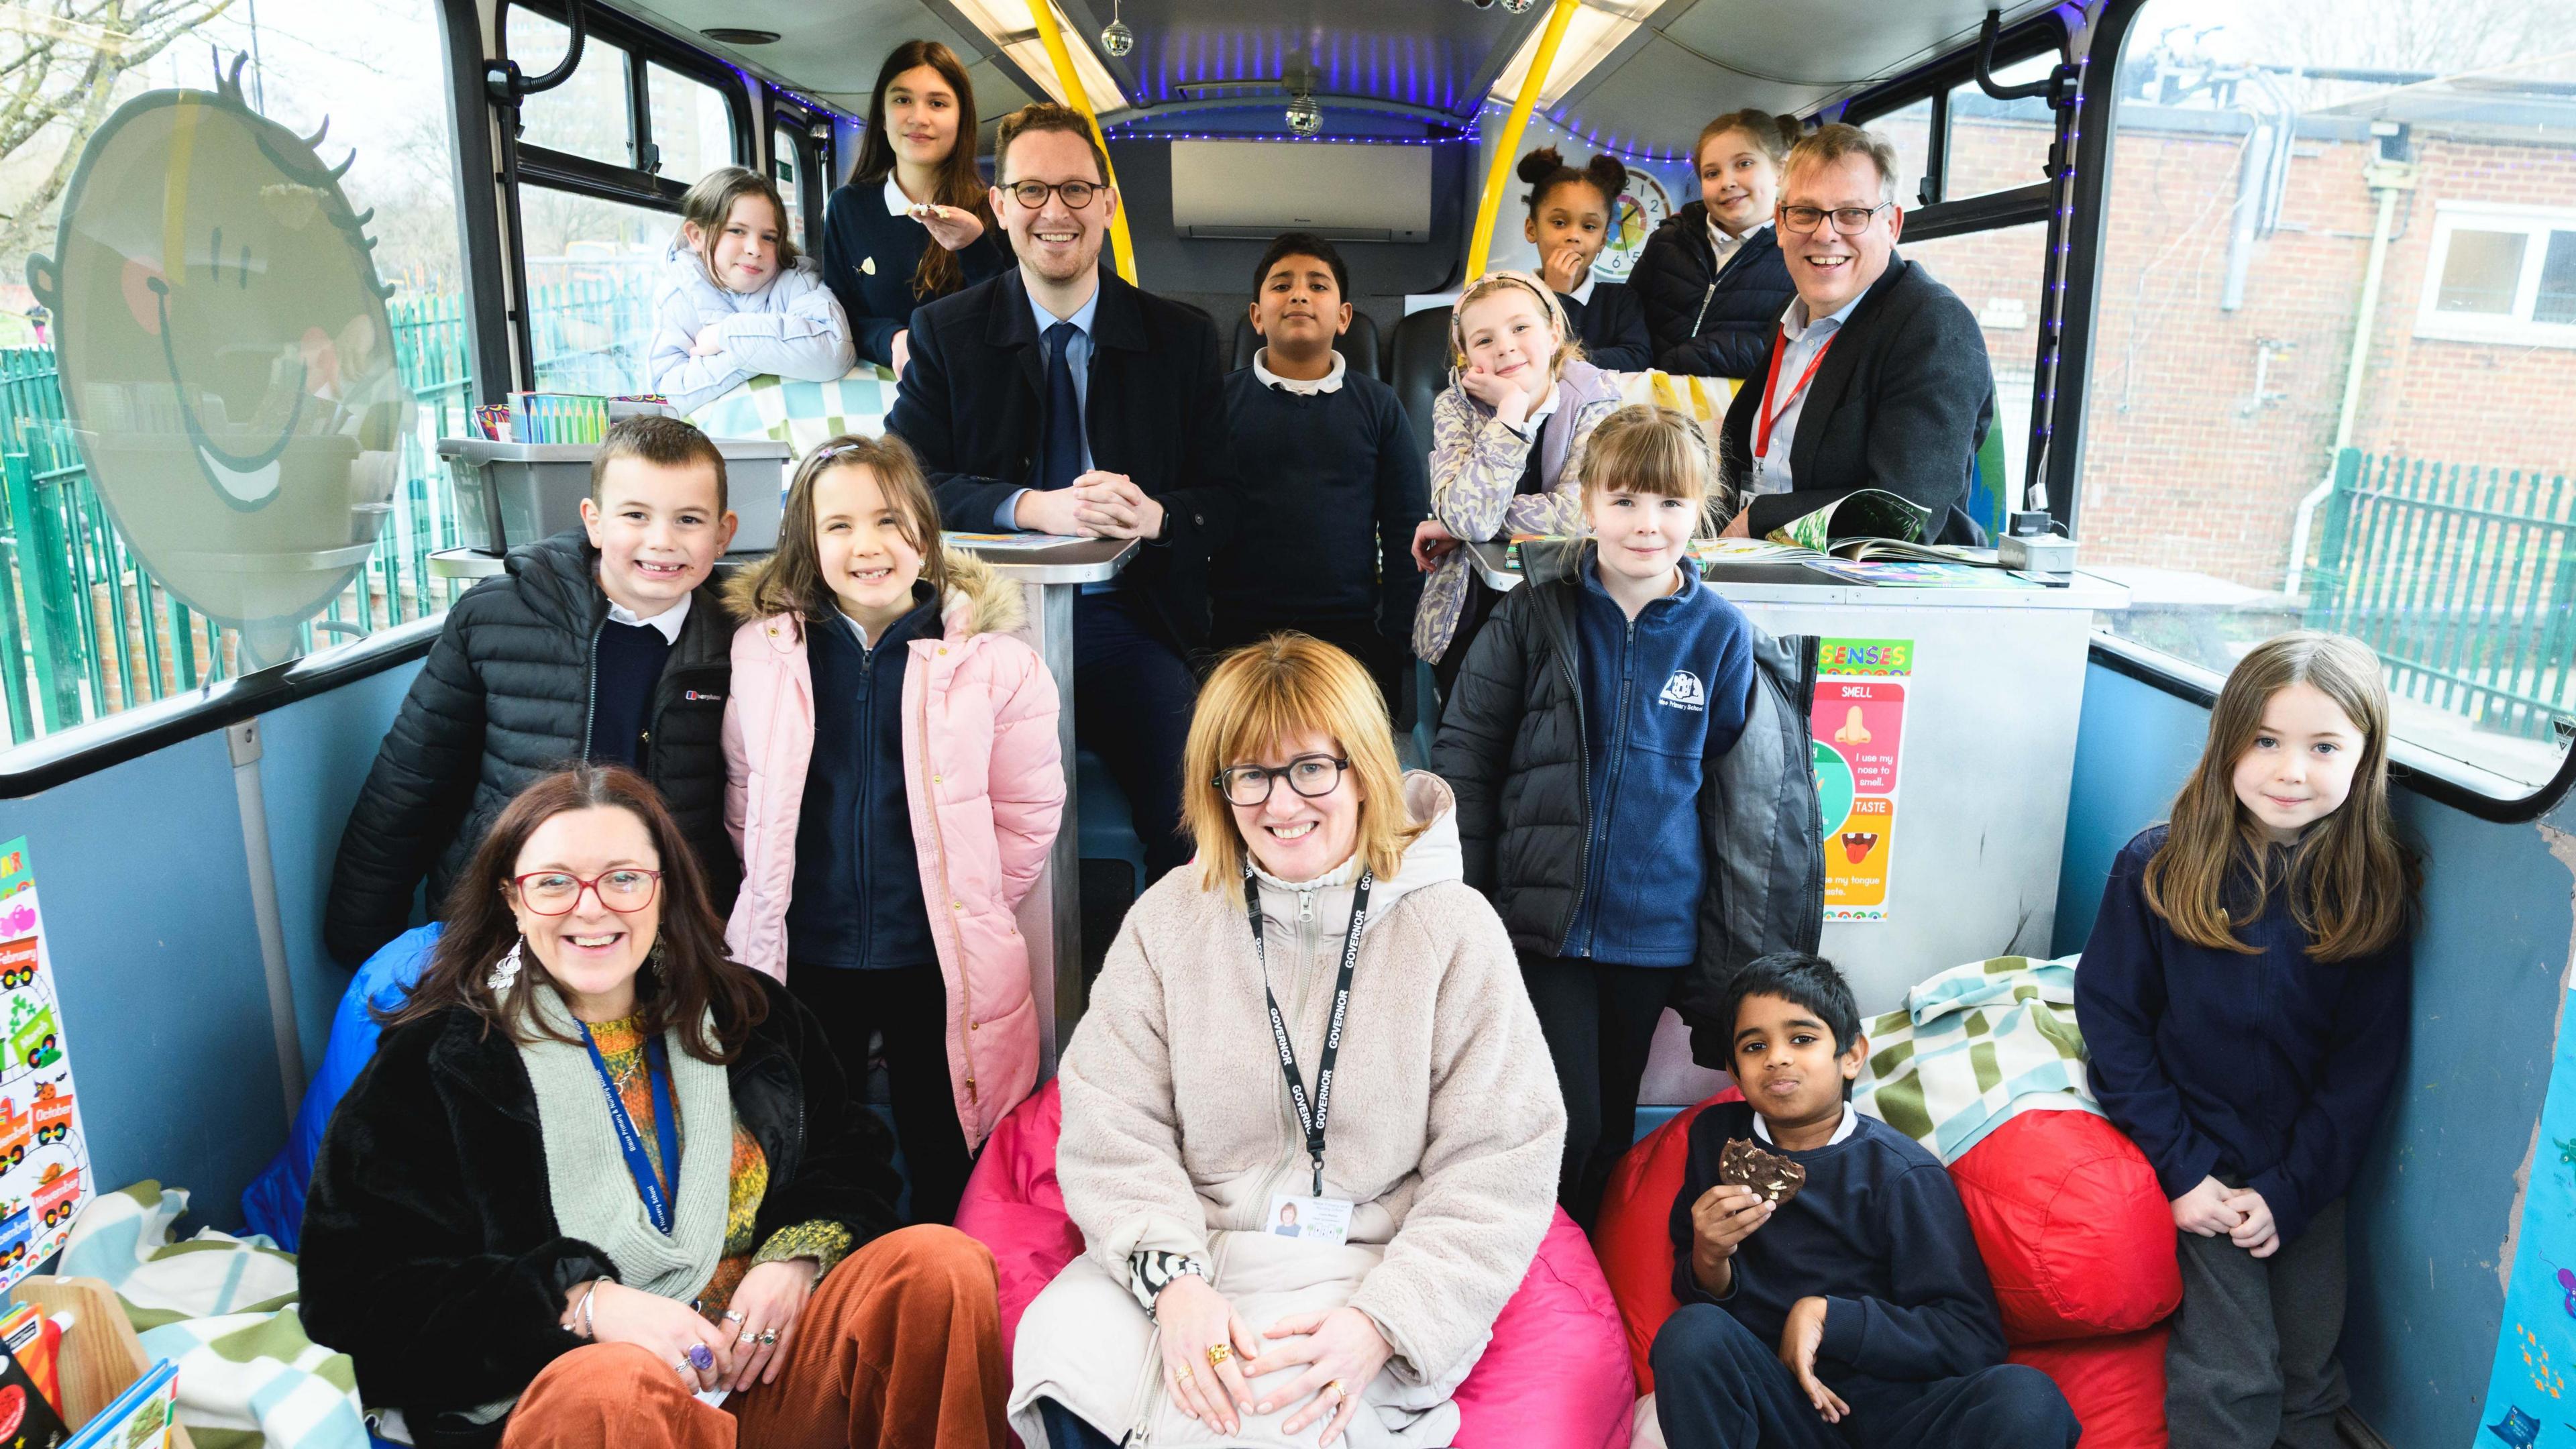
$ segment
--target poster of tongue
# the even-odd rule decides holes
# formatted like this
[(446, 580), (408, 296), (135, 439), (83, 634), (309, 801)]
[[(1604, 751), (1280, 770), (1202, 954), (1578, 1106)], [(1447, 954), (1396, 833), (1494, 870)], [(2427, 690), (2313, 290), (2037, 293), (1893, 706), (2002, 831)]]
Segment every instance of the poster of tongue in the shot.
[(63, 1245), (74, 1216), (91, 1195), (85, 1135), (80, 1121), (35, 880), (29, 867), (27, 841), (21, 837), (0, 844), (0, 1289), (14, 1285)]
[(1888, 872), (1897, 820), (1898, 785), (1906, 698), (1914, 667), (1913, 640), (1828, 638), (1819, 641), (1819, 673), (1811, 720), (1811, 741), (1825, 834), (1825, 921), (1875, 921), (1887, 918)]

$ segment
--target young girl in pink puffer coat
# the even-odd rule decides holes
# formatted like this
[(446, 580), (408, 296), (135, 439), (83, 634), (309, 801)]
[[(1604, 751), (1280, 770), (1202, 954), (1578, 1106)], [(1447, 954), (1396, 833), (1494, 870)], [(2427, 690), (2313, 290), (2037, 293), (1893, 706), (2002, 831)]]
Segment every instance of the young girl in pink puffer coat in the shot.
[(1058, 746), (1059, 691), (1036, 652), (1012, 633), (1025, 621), (1020, 593), (976, 559), (941, 545), (935, 501), (909, 448), (894, 437), (837, 439), (806, 458), (790, 484), (777, 552), (728, 586), (739, 626), (723, 734), (728, 767), (727, 817), (746, 870), (726, 935), (734, 959), (782, 980), (816, 1012), (857, 1096), (867, 1079), (870, 1036), (881, 1031), (895, 1126), (912, 1184), (911, 1219), (944, 1223), (952, 1218), (976, 1147), (1035, 1084), (1039, 1031), (1027, 949), (1013, 914), (1038, 877), (1060, 822), (1066, 783)]

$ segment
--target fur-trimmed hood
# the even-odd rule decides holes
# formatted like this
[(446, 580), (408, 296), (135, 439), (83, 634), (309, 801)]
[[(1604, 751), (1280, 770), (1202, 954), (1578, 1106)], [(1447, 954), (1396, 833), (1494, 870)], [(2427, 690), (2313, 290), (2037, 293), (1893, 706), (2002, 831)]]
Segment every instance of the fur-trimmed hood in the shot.
[[(942, 544), (946, 579), (941, 608), (942, 636), (954, 643), (981, 634), (1011, 634), (1026, 626), (1027, 616), (1023, 592), (990, 564), (970, 552)], [(754, 621), (782, 620), (791, 627), (768, 632), (774, 646), (786, 650), (803, 644), (802, 616), (764, 613), (758, 603), (761, 590), (776, 562), (774, 556), (742, 570), (726, 582), (724, 596), (735, 618)]]

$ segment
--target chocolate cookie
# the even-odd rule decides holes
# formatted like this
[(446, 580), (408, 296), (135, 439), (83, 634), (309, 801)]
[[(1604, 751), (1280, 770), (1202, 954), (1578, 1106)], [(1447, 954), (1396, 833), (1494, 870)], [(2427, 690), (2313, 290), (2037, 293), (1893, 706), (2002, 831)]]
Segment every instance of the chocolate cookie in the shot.
[(1804, 1166), (1793, 1159), (1765, 1150), (1750, 1140), (1730, 1139), (1721, 1150), (1720, 1181), (1749, 1186), (1775, 1207), (1793, 1198), (1802, 1186), (1806, 1175)]

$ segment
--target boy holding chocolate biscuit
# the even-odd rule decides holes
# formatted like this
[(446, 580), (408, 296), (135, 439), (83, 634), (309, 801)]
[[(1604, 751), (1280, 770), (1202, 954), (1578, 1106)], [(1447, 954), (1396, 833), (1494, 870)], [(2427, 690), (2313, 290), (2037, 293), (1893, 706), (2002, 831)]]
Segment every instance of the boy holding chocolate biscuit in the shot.
[(1957, 1193), (1939, 1161), (1912, 1139), (1850, 1107), (1848, 1095), (1868, 1048), (1848, 983), (1828, 960), (1786, 951), (1756, 959), (1733, 982), (1731, 1064), (1746, 1101), (1709, 1106), (1691, 1123), (1686, 1179), (1672, 1211), (1678, 1309), (1652, 1344), (1658, 1419), (1671, 1449), (1910, 1449), (1971, 1443), (1985, 1449), (2070, 1449), (2081, 1431), (2058, 1388), (2036, 1369), (2008, 1364), (1993, 1292)]

